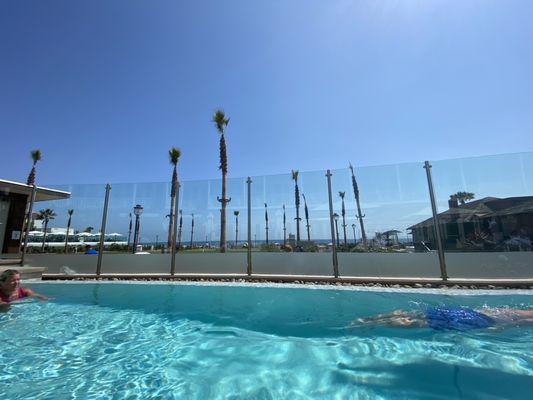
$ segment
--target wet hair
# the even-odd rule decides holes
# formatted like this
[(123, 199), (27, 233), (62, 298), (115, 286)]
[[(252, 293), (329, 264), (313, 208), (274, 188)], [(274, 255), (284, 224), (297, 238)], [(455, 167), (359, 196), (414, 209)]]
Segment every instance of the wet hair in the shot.
[(10, 269), (3, 271), (0, 275), (0, 282), (4, 282), (9, 278), (15, 275), (19, 275), (20, 274), (18, 270)]

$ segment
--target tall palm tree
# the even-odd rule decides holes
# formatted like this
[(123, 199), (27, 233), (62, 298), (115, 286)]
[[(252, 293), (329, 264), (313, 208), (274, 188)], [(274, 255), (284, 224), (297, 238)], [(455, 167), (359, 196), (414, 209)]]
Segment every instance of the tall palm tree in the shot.
[(173, 147), (168, 150), (169, 160), (172, 166), (171, 191), (170, 198), (171, 196), (169, 219), (169, 223), (167, 244), (168, 248), (172, 248), (173, 237), (174, 215), (174, 208), (175, 202), (178, 183), (177, 168), (177, 164), (181, 155), (181, 151), (177, 148)]
[(180, 208), (179, 213), (179, 217), (178, 236), (178, 240), (177, 249), (179, 250), (181, 246), (182, 232), (183, 220), (182, 211)]
[(35, 167), (38, 161), (40, 161), (42, 157), (41, 150), (37, 149), (30, 152), (33, 163), (32, 168), (28, 176), (27, 181), (27, 185), (34, 185), (35, 181), (35, 177), (36, 171)]
[(296, 219), (296, 244), (298, 247), (300, 240), (300, 221), (301, 219), (299, 215), (300, 198), (298, 184), (298, 170), (292, 170), (291, 173), (295, 186), (294, 193), (295, 191), (295, 200), (296, 216), (295, 221)]
[(266, 244), (268, 247), (269, 243), (268, 230), (269, 230), (268, 225), (268, 214), (267, 203), (264, 203), (265, 209), (265, 224), (266, 240)]
[(190, 249), (194, 248), (193, 247), (194, 228), (194, 214), (190, 214), (192, 215), (191, 226), (191, 230), (190, 245)]
[(307, 239), (309, 243), (310, 241), (310, 231), (309, 216), (308, 207), (306, 202), (306, 198), (304, 194), (302, 194), (302, 196), (304, 200), (304, 210), (306, 222), (307, 235)]
[(345, 204), (344, 200), (345, 196), (345, 192), (341, 191), (339, 191), (339, 197), (341, 198), (342, 206), (341, 210), (342, 220), (343, 234), (344, 244), (345, 250), (347, 247), (347, 242), (346, 225), (345, 214), (346, 216)]
[(363, 219), (366, 216), (361, 213), (360, 201), (360, 197), (358, 185), (355, 176), (353, 167), (350, 162), (349, 166), (351, 173), (352, 185), (357, 208), (357, 217), (359, 221), (361, 229), (361, 235), (364, 247), (367, 248), (367, 239)]
[(226, 186), (227, 164), (227, 152), (224, 134), (230, 118), (226, 118), (225, 114), (223, 110), (217, 109), (213, 115), (212, 119), (220, 136), (219, 149), (219, 155), (220, 163), (219, 168), (222, 174), (222, 191), (221, 198), (217, 196), (217, 200), (221, 203), (221, 215), (220, 252), (225, 254), (227, 245), (226, 242), (226, 206), (231, 200), (231, 198), (226, 198)]
[(71, 221), (74, 210), (73, 209), (69, 209), (67, 210), (68, 218), (67, 227), (65, 239), (65, 247), (64, 252), (67, 253), (68, 251), (68, 238), (71, 225)]
[(283, 237), (283, 241), (285, 247), (286, 245), (286, 214), (285, 205), (283, 203)]
[(235, 248), (237, 248), (238, 242), (238, 221), (239, 211), (235, 210), (237, 211), (234, 211), (235, 221)]
[(43, 220), (44, 222), (44, 227), (43, 231), (44, 231), (43, 241), (42, 245), (41, 252), (45, 252), (44, 251), (46, 240), (48, 224), (50, 220), (54, 219), (57, 214), (51, 209), (44, 209), (39, 211), (37, 218), (39, 220)]
[(460, 191), (451, 196), (451, 197), (459, 201), (461, 205), (462, 205), (466, 204), (466, 202), (474, 199), (475, 198), (475, 194), (471, 192), (468, 192)]

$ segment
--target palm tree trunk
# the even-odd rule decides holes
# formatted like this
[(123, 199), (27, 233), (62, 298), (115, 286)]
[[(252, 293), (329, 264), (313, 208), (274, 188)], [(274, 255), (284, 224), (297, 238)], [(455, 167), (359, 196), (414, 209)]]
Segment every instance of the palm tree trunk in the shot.
[(296, 216), (296, 244), (298, 247), (300, 240), (300, 226), (299, 205), (299, 190), (297, 182), (295, 180), (295, 196)]
[(46, 241), (47, 231), (48, 220), (45, 220), (44, 229), (43, 241), (42, 245), (41, 252), (44, 253), (45, 245)]
[(68, 239), (71, 223), (71, 217), (69, 217), (67, 227), (65, 241), (65, 246), (64, 253), (66, 254), (68, 251)]
[(174, 217), (174, 207), (176, 195), (177, 177), (177, 172), (176, 167), (174, 164), (171, 185), (171, 198), (169, 218), (169, 224), (168, 233), (167, 246), (169, 249), (172, 248), (173, 235)]
[(220, 243), (220, 252), (225, 254), (226, 250), (226, 174), (222, 174), (222, 187), (221, 210), (221, 222)]

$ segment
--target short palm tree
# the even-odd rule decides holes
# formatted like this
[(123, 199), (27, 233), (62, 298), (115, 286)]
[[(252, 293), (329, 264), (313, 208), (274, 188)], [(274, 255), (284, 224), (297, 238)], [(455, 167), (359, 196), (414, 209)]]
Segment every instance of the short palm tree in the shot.
[(302, 196), (304, 200), (304, 212), (306, 221), (307, 237), (308, 242), (310, 242), (310, 231), (309, 216), (308, 207), (306, 202), (306, 198), (304, 194), (302, 194)]
[(461, 205), (467, 204), (466, 203), (466, 202), (474, 199), (476, 194), (469, 192), (460, 191), (451, 196), (451, 197), (459, 201)]
[(235, 246), (237, 249), (238, 241), (238, 221), (239, 211), (235, 210), (237, 211), (234, 211), (235, 221)]
[(170, 209), (169, 219), (168, 238), (167, 243), (168, 249), (172, 247), (173, 238), (174, 216), (174, 212), (177, 188), (178, 184), (177, 168), (177, 164), (181, 155), (179, 148), (172, 147), (168, 152), (170, 162), (173, 167), (171, 182), (171, 191), (170, 198), (171, 196)]
[(190, 249), (194, 248), (193, 247), (194, 229), (194, 214), (191, 214), (192, 218), (191, 223), (191, 230), (190, 245)]
[(268, 208), (267, 203), (264, 203), (265, 209), (265, 227), (266, 239), (266, 243), (267, 247), (269, 245), (269, 241), (268, 230), (269, 230), (268, 223), (269, 220), (268, 215)]
[(65, 247), (64, 252), (67, 253), (68, 251), (68, 238), (70, 230), (71, 225), (71, 221), (74, 210), (72, 209), (68, 209), (67, 214), (68, 214), (68, 218), (67, 227), (65, 238)]
[(89, 226), (85, 228), (84, 232), (89, 233), (93, 233), (91, 232), (95, 229), (93, 228), (95, 227)]
[(298, 247), (300, 240), (300, 221), (301, 219), (299, 215), (300, 199), (298, 183), (298, 174), (299, 174), (298, 170), (292, 170), (291, 172), (292, 180), (294, 181), (295, 187), (294, 189), (295, 197), (296, 219), (295, 217), (296, 223), (296, 244)]
[(178, 240), (177, 249), (179, 250), (181, 247), (182, 234), (183, 218), (182, 211), (180, 208), (179, 213), (179, 217), (178, 236)]
[(341, 198), (342, 204), (341, 212), (342, 220), (343, 234), (344, 244), (345, 250), (347, 247), (347, 241), (346, 226), (346, 222), (345, 218), (346, 214), (344, 198), (345, 198), (345, 192), (341, 191), (339, 191), (339, 197)]
[(286, 246), (286, 241), (287, 243), (286, 236), (286, 215), (285, 204), (283, 204), (283, 239), (283, 245)]
[(359, 189), (352, 164), (350, 162), (349, 167), (351, 171), (351, 177), (353, 190), (357, 208), (357, 218), (360, 224), (362, 241), (365, 248), (367, 247), (367, 240), (365, 228), (363, 218), (366, 216), (361, 212), (360, 199), (360, 194)]
[(27, 181), (27, 185), (34, 185), (35, 183), (36, 167), (35, 169), (37, 162), (39, 162), (40, 161), (42, 157), (41, 153), (39, 149), (37, 149), (30, 152), (33, 163), (32, 168), (28, 176)]
[(43, 240), (41, 251), (44, 252), (45, 245), (46, 241), (47, 231), (49, 221), (55, 218), (56, 214), (52, 209), (42, 209), (44, 210), (40, 210), (36, 219), (44, 221), (44, 225), (43, 230), (44, 231)]
[(219, 168), (222, 174), (222, 197), (217, 197), (217, 199), (221, 204), (221, 217), (220, 248), (220, 252), (225, 253), (227, 245), (226, 242), (226, 206), (231, 200), (231, 198), (226, 198), (226, 186), (227, 164), (227, 152), (224, 133), (229, 121), (229, 117), (227, 119), (223, 110), (217, 109), (213, 115), (212, 119), (220, 136), (219, 149), (219, 157), (220, 163)]

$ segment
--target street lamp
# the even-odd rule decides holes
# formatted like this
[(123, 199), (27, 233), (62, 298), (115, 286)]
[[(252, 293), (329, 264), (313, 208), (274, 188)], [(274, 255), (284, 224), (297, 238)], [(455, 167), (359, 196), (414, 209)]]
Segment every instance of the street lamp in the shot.
[(354, 245), (358, 244), (357, 243), (356, 238), (356, 225), (355, 223), (351, 225), (353, 230), (354, 238)]
[(338, 248), (340, 247), (339, 238), (338, 227), (338, 223), (339, 215), (336, 213), (333, 214), (335, 224), (336, 240), (336, 244)]
[(141, 215), (143, 211), (143, 207), (141, 205), (137, 204), (133, 209), (134, 214), (136, 218), (135, 221), (134, 241), (133, 245), (133, 249), (132, 253), (135, 254), (139, 239), (140, 219), (140, 215)]

